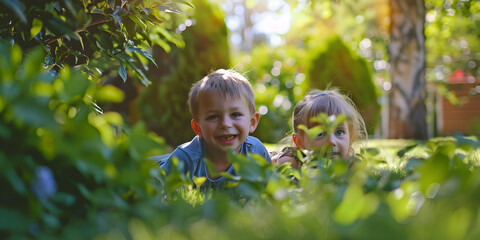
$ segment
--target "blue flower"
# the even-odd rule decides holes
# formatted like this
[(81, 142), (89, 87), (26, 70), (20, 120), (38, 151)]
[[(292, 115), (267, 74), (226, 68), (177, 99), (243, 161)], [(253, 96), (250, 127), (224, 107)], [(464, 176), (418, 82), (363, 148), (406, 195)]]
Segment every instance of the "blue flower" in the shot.
[(56, 193), (57, 187), (52, 171), (47, 167), (45, 166), (41, 166), (36, 169), (35, 173), (35, 177), (33, 181), (32, 188), (32, 189), (34, 193), (39, 199), (43, 200), (48, 198), (54, 194)]

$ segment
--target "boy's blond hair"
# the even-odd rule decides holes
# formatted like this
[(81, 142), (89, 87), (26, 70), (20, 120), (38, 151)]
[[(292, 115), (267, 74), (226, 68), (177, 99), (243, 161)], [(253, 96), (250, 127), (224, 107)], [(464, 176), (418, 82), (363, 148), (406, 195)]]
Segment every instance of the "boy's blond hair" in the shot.
[(193, 119), (198, 119), (199, 99), (203, 94), (214, 93), (218, 93), (222, 94), (226, 97), (232, 97), (237, 100), (245, 97), (249, 105), (250, 112), (253, 114), (256, 110), (255, 109), (254, 95), (251, 84), (249, 82), (243, 75), (231, 69), (226, 70), (224, 69), (219, 69), (209, 74), (193, 85), (189, 94), (188, 103)]

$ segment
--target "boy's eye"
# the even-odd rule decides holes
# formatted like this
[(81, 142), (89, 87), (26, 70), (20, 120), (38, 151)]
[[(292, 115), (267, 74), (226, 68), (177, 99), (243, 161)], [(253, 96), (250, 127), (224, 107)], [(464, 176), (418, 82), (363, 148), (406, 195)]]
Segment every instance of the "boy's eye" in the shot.
[(325, 132), (322, 132), (318, 134), (317, 137), (320, 137), (325, 136)]
[(218, 116), (216, 115), (209, 115), (209, 117), (208, 115), (206, 119), (209, 120), (214, 120), (218, 118)]
[(242, 116), (242, 114), (237, 112), (231, 114), (232, 118), (237, 118)]

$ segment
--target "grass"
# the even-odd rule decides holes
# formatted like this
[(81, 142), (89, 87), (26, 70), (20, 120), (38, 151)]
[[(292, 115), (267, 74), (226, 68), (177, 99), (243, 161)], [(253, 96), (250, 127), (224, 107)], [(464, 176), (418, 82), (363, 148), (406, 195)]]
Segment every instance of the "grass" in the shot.
[[(431, 153), (431, 149), (426, 148), (428, 144), (434, 144), (437, 142), (444, 142), (451, 141), (459, 143), (464, 143), (464, 147), (460, 147), (455, 150), (455, 154), (460, 154), (465, 156), (465, 161), (471, 161), (475, 166), (480, 166), (480, 154), (479, 137), (475, 136), (448, 136), (446, 137), (438, 137), (430, 139), (428, 142), (408, 139), (370, 139), (367, 141), (362, 141), (354, 142), (353, 147), (356, 153), (360, 154), (370, 168), (380, 171), (387, 170), (394, 172), (402, 172), (409, 159), (414, 158), (428, 158)], [(278, 151), (282, 148), (275, 143), (266, 143), (264, 144), (269, 152), (274, 151)]]
[[(394, 171), (396, 172), (401, 170), (405, 165), (408, 158), (416, 156), (419, 157), (424, 153), (421, 146), (414, 147), (417, 148), (401, 157), (396, 154), (404, 148), (421, 142), (416, 140), (402, 139), (371, 139), (367, 141), (359, 141), (354, 143), (353, 146), (355, 153), (359, 153), (365, 156), (361, 159), (369, 159), (367, 164), (375, 169), (382, 170), (382, 169)], [(277, 144), (273, 143), (264, 143), (264, 144), (269, 152), (278, 150)], [(360, 150), (363, 146), (364, 150)]]

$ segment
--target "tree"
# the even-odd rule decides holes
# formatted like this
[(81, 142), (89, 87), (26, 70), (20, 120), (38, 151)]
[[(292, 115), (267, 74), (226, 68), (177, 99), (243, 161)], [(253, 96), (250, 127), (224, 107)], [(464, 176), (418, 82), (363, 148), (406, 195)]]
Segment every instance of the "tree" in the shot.
[(390, 93), (388, 138), (406, 138), (427, 139), (426, 111), (425, 100), (426, 97), (425, 76), (425, 42), (424, 27), (425, 5), (423, 0), (390, 0), (391, 12), (391, 21), (389, 50), (391, 70), (391, 78), (392, 88)]
[(127, 70), (131, 71), (141, 80), (143, 84), (148, 85), (150, 81), (145, 74), (147, 62), (153, 62), (153, 58), (147, 50), (154, 45), (159, 45), (169, 51), (167, 42), (179, 43), (179, 38), (172, 34), (174, 28), (170, 12), (181, 13), (178, 3), (191, 5), (187, 2), (182, 0), (165, 2), (161, 0), (155, 0), (146, 2), (137, 0), (130, 1), (120, 0), (109, 1), (97, 0), (79, 0), (61, 1), (57, 0), (29, 1), (13, 0), (9, 1), (0, 1), (0, 38), (18, 46), (24, 51), (36, 46), (41, 45), (47, 53), (44, 63), (45, 67), (51, 69), (54, 76), (66, 65), (73, 66), (82, 65), (92, 76), (97, 77), (99, 72), (103, 76), (108, 76), (109, 72), (118, 73), (125, 82), (127, 78)]

